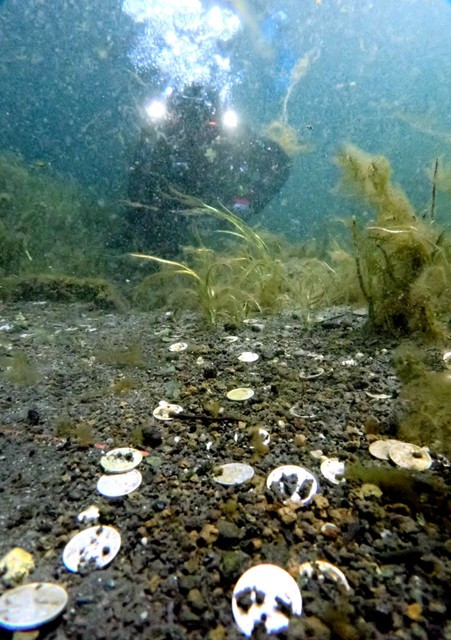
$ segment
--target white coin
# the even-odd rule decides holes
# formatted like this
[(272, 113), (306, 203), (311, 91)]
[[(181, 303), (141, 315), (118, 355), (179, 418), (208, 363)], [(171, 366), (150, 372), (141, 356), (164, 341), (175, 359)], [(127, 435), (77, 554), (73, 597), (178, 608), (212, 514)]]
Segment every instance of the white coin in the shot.
[(291, 616), (300, 616), (302, 612), (302, 595), (296, 582), (285, 570), (278, 566), (270, 564), (260, 564), (249, 569), (241, 576), (234, 588), (232, 599), (232, 610), (236, 624), (245, 636), (251, 637), (255, 626), (263, 621), (267, 634), (276, 633), (288, 628)]
[(335, 582), (342, 585), (346, 590), (350, 590), (351, 588), (343, 572), (337, 567), (326, 561), (320, 560), (302, 563), (299, 567), (299, 574), (301, 578), (305, 576), (310, 579), (315, 574), (317, 575), (319, 580), (323, 580), (327, 576)]
[(327, 458), (322, 461), (320, 469), (324, 477), (332, 483), (338, 485), (339, 483), (344, 481), (344, 479), (340, 478), (344, 473), (345, 469), (345, 464), (336, 458)]
[(225, 485), (234, 485), (243, 483), (251, 479), (254, 475), (254, 469), (249, 465), (241, 463), (229, 463), (218, 466), (222, 473), (214, 476), (214, 480), (219, 483)]
[(160, 401), (158, 407), (155, 408), (153, 412), (153, 416), (158, 419), (161, 420), (169, 421), (174, 419), (174, 414), (181, 413), (183, 412), (183, 408), (179, 405), (168, 403), (165, 401)]
[(259, 355), (257, 353), (251, 352), (244, 352), (237, 358), (242, 362), (244, 362), (249, 363), (254, 362), (259, 359)]
[(88, 528), (75, 535), (67, 544), (63, 552), (63, 562), (67, 569), (72, 572), (77, 572), (81, 569), (90, 567), (95, 568), (103, 568), (112, 561), (119, 551), (121, 544), (121, 537), (119, 532), (114, 528), (110, 526), (99, 525)]
[(177, 342), (172, 344), (171, 344), (168, 349), (172, 352), (179, 352), (183, 351), (187, 349), (188, 345), (186, 342)]
[(137, 470), (135, 469), (126, 473), (111, 475), (102, 475), (97, 482), (97, 491), (101, 494), (107, 497), (119, 497), (127, 495), (136, 490), (140, 485), (142, 481), (142, 474)]
[(142, 460), (142, 456), (141, 452), (135, 449), (127, 447), (123, 447), (121, 448), (117, 448), (108, 452), (101, 458), (100, 463), (106, 472), (111, 473), (122, 473), (133, 469), (140, 464)]
[(238, 401), (244, 401), (253, 397), (254, 391), (250, 388), (241, 387), (243, 388), (235, 388), (231, 390), (227, 393), (227, 398), (231, 400)]
[(446, 367), (449, 369), (451, 368), (451, 351), (450, 351), (443, 353), (443, 361)]
[(78, 515), (77, 520), (80, 522), (86, 522), (92, 520), (98, 520), (100, 513), (99, 508), (95, 505), (90, 505), (88, 508), (83, 511)]
[(12, 631), (34, 629), (56, 618), (66, 606), (68, 601), (68, 594), (64, 588), (53, 583), (34, 582), (8, 590), (0, 596), (0, 626)]
[(299, 502), (304, 505), (311, 501), (318, 490), (318, 483), (314, 475), (306, 468), (294, 465), (284, 465), (275, 469), (268, 475), (266, 483), (268, 489), (274, 491), (274, 483), (278, 492), (282, 497), (284, 502)]

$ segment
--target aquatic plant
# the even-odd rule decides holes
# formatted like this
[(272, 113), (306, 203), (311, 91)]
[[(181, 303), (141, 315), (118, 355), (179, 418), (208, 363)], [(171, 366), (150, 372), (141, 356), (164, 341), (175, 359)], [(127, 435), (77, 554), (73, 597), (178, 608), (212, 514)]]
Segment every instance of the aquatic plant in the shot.
[[(342, 182), (348, 193), (372, 207), (376, 214), (375, 222), (365, 226), (352, 219), (351, 226), (358, 280), (363, 294), (368, 304), (370, 321), (375, 329), (399, 336), (417, 333), (428, 339), (437, 339), (443, 336), (443, 329), (438, 320), (438, 312), (451, 309), (450, 302), (444, 298), (450, 286), (450, 273), (447, 253), (444, 248), (448, 241), (445, 232), (437, 228), (431, 219), (419, 219), (402, 188), (392, 182), (390, 162), (384, 157), (371, 155), (352, 145), (346, 145), (338, 155), (337, 162), (342, 172)], [(441, 289), (433, 296), (425, 284), (432, 281)]]

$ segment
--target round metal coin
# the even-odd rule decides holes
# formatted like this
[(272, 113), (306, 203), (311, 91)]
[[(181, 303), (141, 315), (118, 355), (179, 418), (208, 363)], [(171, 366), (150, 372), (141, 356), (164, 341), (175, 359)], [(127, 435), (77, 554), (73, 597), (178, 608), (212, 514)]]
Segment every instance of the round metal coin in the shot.
[(299, 502), (304, 505), (311, 501), (318, 490), (318, 483), (314, 475), (306, 468), (295, 465), (284, 465), (275, 469), (268, 475), (266, 483), (268, 489), (278, 494), (283, 503), (290, 502)]
[(100, 525), (91, 527), (78, 533), (69, 541), (64, 550), (62, 558), (64, 564), (69, 571), (76, 572), (90, 567), (94, 568), (102, 568), (109, 564), (117, 554), (121, 545), (121, 537), (119, 532), (113, 527)]
[(315, 573), (319, 580), (324, 580), (326, 576), (338, 584), (341, 584), (346, 590), (350, 590), (351, 588), (343, 572), (337, 567), (326, 561), (320, 560), (302, 563), (299, 567), (299, 574), (301, 578), (305, 577), (308, 579), (312, 578)]
[(101, 458), (100, 463), (104, 470), (108, 473), (121, 473), (129, 471), (139, 465), (142, 460), (142, 456), (141, 452), (135, 449), (127, 447), (122, 447), (109, 451)]
[(432, 463), (431, 457), (426, 449), (413, 444), (401, 442), (397, 442), (390, 447), (389, 452), (390, 459), (399, 467), (419, 471), (429, 469)]
[(66, 607), (68, 600), (68, 594), (64, 588), (54, 583), (34, 582), (8, 590), (0, 596), (0, 626), (11, 631), (34, 629), (56, 618)]
[(300, 616), (302, 612), (302, 596), (296, 581), (285, 570), (278, 566), (270, 564), (260, 564), (249, 569), (241, 576), (234, 588), (232, 599), (232, 610), (235, 621), (242, 633), (247, 637), (251, 637), (255, 626), (259, 623), (263, 623), (268, 634), (275, 633), (288, 628), (291, 616)]
[(165, 401), (160, 401), (158, 407), (154, 408), (153, 415), (154, 417), (160, 420), (169, 421), (174, 419), (174, 414), (181, 413), (183, 412), (183, 408), (179, 405), (168, 403)]
[(338, 484), (344, 481), (344, 479), (340, 477), (344, 474), (345, 468), (345, 464), (336, 458), (327, 458), (322, 461), (320, 469), (324, 477), (333, 484)]
[(171, 344), (168, 349), (172, 352), (179, 352), (183, 351), (187, 349), (188, 345), (186, 342), (177, 342), (172, 344)]
[(249, 363), (254, 362), (259, 359), (259, 355), (257, 353), (251, 352), (244, 352), (237, 358), (242, 362), (244, 362)]
[(254, 475), (254, 469), (249, 465), (241, 463), (229, 463), (218, 466), (220, 473), (214, 476), (215, 481), (223, 485), (234, 485), (243, 483), (251, 479)]
[(390, 460), (389, 451), (390, 447), (394, 444), (398, 443), (400, 441), (393, 439), (388, 439), (386, 440), (377, 440), (370, 444), (369, 449), (370, 454), (374, 457), (381, 460)]
[(136, 490), (140, 485), (142, 481), (142, 474), (137, 470), (135, 469), (126, 473), (111, 475), (102, 475), (99, 479), (97, 485), (97, 491), (106, 497), (119, 497), (127, 495)]
[(234, 401), (244, 401), (253, 397), (254, 393), (253, 389), (249, 388), (243, 388), (237, 388), (230, 390), (227, 394), (227, 398)]

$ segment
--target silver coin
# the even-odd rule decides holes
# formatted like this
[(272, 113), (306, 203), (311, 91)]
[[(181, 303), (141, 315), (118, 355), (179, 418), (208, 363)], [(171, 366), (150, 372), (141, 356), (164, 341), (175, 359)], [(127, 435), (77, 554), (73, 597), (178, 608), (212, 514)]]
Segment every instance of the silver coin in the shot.
[(138, 470), (134, 469), (128, 472), (110, 475), (102, 475), (99, 479), (97, 485), (97, 491), (106, 497), (111, 497), (111, 498), (124, 496), (129, 494), (136, 490), (140, 485), (142, 481), (142, 475)]
[(122, 448), (117, 448), (108, 452), (101, 458), (100, 463), (101, 465), (107, 473), (123, 473), (132, 470), (140, 464), (142, 460), (142, 455), (140, 451), (129, 447), (120, 447)]
[(0, 626), (12, 631), (34, 629), (56, 618), (66, 607), (68, 600), (68, 594), (63, 587), (52, 583), (34, 582), (8, 590), (0, 596)]
[(94, 526), (82, 531), (74, 536), (68, 543), (64, 549), (62, 558), (64, 564), (69, 571), (76, 572), (91, 567), (94, 569), (104, 567), (112, 561), (119, 551), (121, 544), (121, 537), (119, 532), (113, 527), (100, 525), (102, 526)]
[(221, 473), (213, 477), (215, 481), (223, 485), (234, 485), (243, 483), (251, 479), (254, 475), (254, 469), (249, 465), (241, 463), (227, 463), (219, 466)]

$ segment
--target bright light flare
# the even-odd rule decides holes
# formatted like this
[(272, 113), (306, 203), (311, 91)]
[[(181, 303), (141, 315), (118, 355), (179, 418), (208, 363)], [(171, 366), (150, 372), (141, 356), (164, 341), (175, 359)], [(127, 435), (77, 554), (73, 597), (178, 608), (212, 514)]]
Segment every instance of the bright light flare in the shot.
[(145, 105), (144, 109), (147, 116), (152, 122), (160, 122), (164, 120), (167, 115), (167, 111), (166, 106), (163, 101), (157, 100), (153, 100), (146, 105)]
[(234, 110), (230, 109), (229, 109), (224, 112), (224, 113), (222, 117), (222, 122), (224, 126), (225, 127), (229, 129), (234, 129), (237, 127), (238, 123), (238, 118), (237, 114)]

